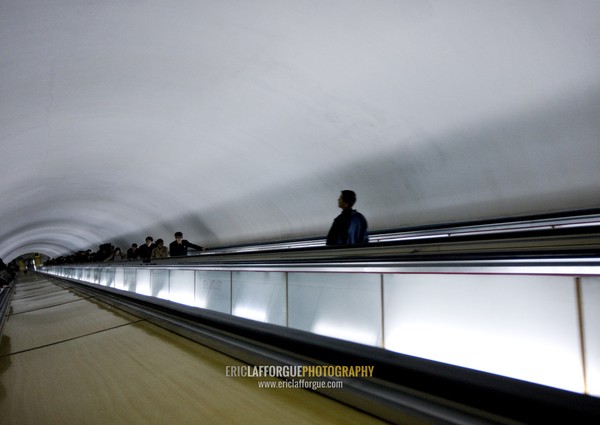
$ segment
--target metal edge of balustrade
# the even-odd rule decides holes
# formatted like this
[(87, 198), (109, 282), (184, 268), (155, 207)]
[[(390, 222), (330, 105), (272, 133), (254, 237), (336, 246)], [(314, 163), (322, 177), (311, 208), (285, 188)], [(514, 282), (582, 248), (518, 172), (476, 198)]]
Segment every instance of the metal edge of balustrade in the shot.
[(3, 330), (6, 319), (10, 312), (10, 307), (14, 293), (15, 287), (15, 282), (14, 280), (10, 282), (8, 286), (0, 288), (0, 338), (3, 334)]
[(344, 378), (343, 389), (319, 389), (319, 393), (392, 423), (431, 424), (514, 424), (561, 423), (600, 424), (600, 399), (593, 397), (483, 372), (392, 352), (382, 349), (318, 335), (303, 331), (231, 316), (227, 314), (183, 305), (149, 296), (142, 295), (67, 278), (46, 275), (70, 287), (176, 333), (251, 365), (374, 365), (374, 378)]
[[(412, 227), (386, 231), (374, 234), (372, 242), (364, 245), (340, 246), (326, 246), (323, 238), (268, 242), (226, 247), (214, 247), (203, 252), (191, 250), (191, 255), (179, 257), (169, 257), (168, 261), (180, 264), (193, 263), (241, 261), (252, 261), (258, 257), (262, 261), (266, 256), (272, 261), (319, 261), (325, 259), (372, 260), (375, 256), (384, 259), (425, 259), (429, 257), (450, 256), (466, 259), (490, 258), (510, 256), (553, 255), (585, 256), (596, 255), (600, 250), (600, 207), (571, 217), (561, 214), (549, 214), (538, 217), (521, 217), (521, 221), (508, 220), (504, 223), (498, 220), (474, 222), (471, 226), (468, 222)], [(47, 265), (61, 266), (69, 263), (47, 261)], [(142, 260), (131, 262), (138, 265), (146, 265)], [(162, 263), (166, 259), (156, 259), (156, 263)], [(521, 223), (517, 228), (514, 223)]]
[[(434, 235), (449, 237), (459, 235), (483, 235), (529, 231), (534, 231), (572, 227), (586, 226), (591, 227), (600, 222), (600, 208), (590, 208), (579, 210), (569, 210), (543, 214), (523, 215), (506, 218), (486, 219), (443, 223), (407, 226), (371, 232), (370, 237), (377, 244), (389, 241), (404, 241)], [(216, 248), (215, 252), (226, 253), (257, 251), (276, 249), (286, 249), (302, 247), (312, 248), (325, 246), (324, 236), (319, 237), (292, 239), (291, 240), (228, 246)]]

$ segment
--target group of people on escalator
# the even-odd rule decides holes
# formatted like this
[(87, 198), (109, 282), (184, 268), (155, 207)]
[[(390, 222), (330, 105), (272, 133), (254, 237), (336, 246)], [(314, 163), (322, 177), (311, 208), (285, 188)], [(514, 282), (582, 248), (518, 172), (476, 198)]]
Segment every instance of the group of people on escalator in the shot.
[[(126, 259), (133, 260), (139, 259), (147, 261), (157, 258), (162, 258), (183, 256), (187, 256), (189, 247), (199, 251), (204, 251), (203, 247), (192, 243), (183, 238), (183, 233), (179, 231), (174, 234), (175, 240), (169, 244), (168, 249), (165, 245), (163, 239), (157, 239), (156, 244), (151, 236), (146, 236), (145, 243), (138, 247), (137, 243), (133, 243), (126, 253)], [(114, 258), (108, 258), (106, 261), (114, 260)]]
[[(125, 252), (109, 243), (104, 244), (99, 246), (99, 250), (95, 253), (90, 250), (78, 252), (72, 255), (49, 260), (49, 264), (59, 264), (79, 262), (101, 262), (129, 260), (136, 260), (149, 261), (160, 258), (186, 256), (189, 248), (200, 252), (205, 251), (204, 247), (194, 244), (183, 238), (183, 233), (179, 231), (174, 234), (175, 240), (166, 246), (163, 239), (154, 240), (152, 236), (147, 236), (143, 244), (132, 243), (129, 249)], [(326, 237), (326, 246), (352, 246), (368, 244), (369, 239), (367, 222), (364, 216), (353, 208), (357, 198), (355, 192), (351, 190), (342, 190), (337, 200), (338, 206), (342, 211), (334, 220)]]

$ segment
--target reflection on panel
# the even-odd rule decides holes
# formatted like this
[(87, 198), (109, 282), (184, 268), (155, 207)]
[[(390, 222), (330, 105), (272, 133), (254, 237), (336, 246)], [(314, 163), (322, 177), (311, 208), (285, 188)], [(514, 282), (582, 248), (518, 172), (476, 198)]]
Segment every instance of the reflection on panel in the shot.
[(407, 354), (572, 390), (583, 391), (583, 373), (581, 365), (576, 295), (573, 279), (568, 277), (538, 276), (438, 275), (385, 275), (385, 300), (386, 348)]
[(93, 273), (92, 282), (97, 284), (101, 284), (101, 270), (100, 268), (96, 268), (91, 272)]
[(136, 277), (136, 293), (143, 295), (151, 295), (150, 282), (150, 269), (138, 269)]
[(178, 303), (192, 306), (195, 305), (195, 291), (194, 270), (180, 270), (172, 269), (169, 274), (169, 286), (168, 299)]
[(600, 396), (600, 277), (586, 277), (582, 279), (582, 293), (583, 326), (585, 346), (587, 385), (588, 392), (593, 395)]
[(151, 296), (164, 299), (168, 299), (169, 295), (169, 270), (160, 269), (156, 270), (151, 270)]
[(100, 284), (105, 286), (114, 287), (115, 273), (115, 268), (106, 267), (101, 270)]
[(132, 268), (129, 268), (125, 270), (124, 277), (124, 285), (122, 289), (133, 292), (137, 292), (137, 270)]
[(232, 315), (250, 319), (285, 326), (286, 324), (286, 274), (282, 272), (232, 272)]
[(196, 298), (195, 305), (199, 307), (213, 310), (229, 314), (231, 314), (231, 272), (223, 271), (196, 271)]
[(122, 268), (116, 268), (115, 270), (115, 274), (114, 287), (123, 287), (124, 279), (124, 269)]
[(289, 326), (295, 328), (318, 334), (374, 346), (381, 346), (382, 325), (381, 316), (380, 276), (375, 274), (325, 273), (289, 273), (288, 281), (289, 289)]
[(82, 270), (82, 278), (84, 281), (91, 282), (93, 281), (93, 270), (89, 268), (86, 268)]

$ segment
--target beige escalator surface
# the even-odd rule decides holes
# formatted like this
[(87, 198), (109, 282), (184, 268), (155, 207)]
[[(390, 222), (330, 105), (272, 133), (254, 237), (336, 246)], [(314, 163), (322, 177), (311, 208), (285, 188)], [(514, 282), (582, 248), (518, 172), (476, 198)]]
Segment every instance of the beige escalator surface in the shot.
[(226, 366), (242, 365), (238, 361), (110, 306), (70, 291), (55, 280), (33, 273), (18, 278), (9, 316), (5, 324), (0, 349), (0, 423), (4, 425), (80, 424), (159, 424), (163, 425), (202, 424), (374, 424), (382, 422), (368, 415), (307, 390), (297, 389), (258, 389), (258, 378), (229, 378), (225, 376)]

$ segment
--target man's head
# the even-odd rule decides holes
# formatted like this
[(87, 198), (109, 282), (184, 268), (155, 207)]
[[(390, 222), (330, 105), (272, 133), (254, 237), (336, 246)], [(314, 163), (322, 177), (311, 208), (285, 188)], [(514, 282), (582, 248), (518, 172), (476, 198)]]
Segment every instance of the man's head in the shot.
[(175, 233), (174, 235), (176, 239), (182, 239), (183, 237), (183, 236), (182, 232), (178, 232), (180, 231), (176, 232)]
[(149, 236), (147, 237), (146, 237), (145, 241), (148, 246), (152, 244), (153, 240), (153, 238)]
[(356, 195), (354, 191), (350, 190), (342, 190), (338, 199), (338, 206), (343, 209), (350, 208), (355, 204), (356, 200)]

